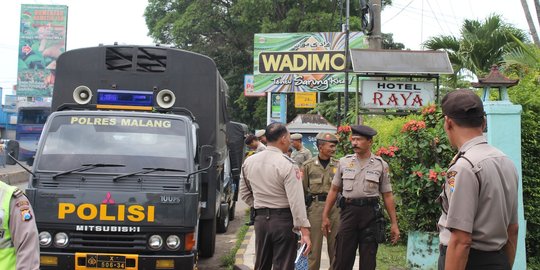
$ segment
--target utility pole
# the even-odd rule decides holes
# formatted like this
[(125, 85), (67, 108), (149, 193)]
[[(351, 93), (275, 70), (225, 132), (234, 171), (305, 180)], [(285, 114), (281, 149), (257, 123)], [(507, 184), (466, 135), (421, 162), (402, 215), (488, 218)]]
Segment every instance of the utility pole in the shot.
[(348, 91), (349, 85), (349, 46), (350, 26), (349, 22), (350, 12), (350, 0), (346, 0), (346, 22), (344, 26), (345, 36), (345, 79), (344, 100), (344, 118), (346, 118), (348, 113), (349, 101)]
[(373, 13), (373, 30), (371, 34), (368, 38), (369, 46), (370, 49), (378, 49), (376, 50), (382, 49), (382, 43), (381, 20), (381, 9), (382, 5), (381, 0), (371, 0), (372, 2), (371, 6)]

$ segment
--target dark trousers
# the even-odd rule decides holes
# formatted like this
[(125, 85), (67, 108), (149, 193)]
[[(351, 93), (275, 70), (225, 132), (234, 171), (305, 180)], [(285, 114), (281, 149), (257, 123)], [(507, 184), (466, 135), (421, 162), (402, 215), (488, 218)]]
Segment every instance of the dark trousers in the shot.
[(359, 249), (360, 257), (359, 269), (364, 270), (374, 270), (376, 267), (376, 255), (378, 247), (375, 238), (374, 230), (375, 224), (375, 215), (374, 206), (363, 206), (347, 205), (340, 213), (340, 224), (336, 239), (336, 246), (335, 257), (333, 261), (332, 269), (339, 270), (343, 270), (352, 269), (355, 261), (357, 248)]
[(254, 226), (256, 239), (256, 251), (255, 270), (268, 270), (272, 269), (294, 270), (295, 267), (294, 262), (296, 254), (297, 244), (297, 239), (296, 234), (292, 231), (293, 227), (293, 218), (289, 208), (280, 210), (272, 209), (257, 209)]
[[(474, 249), (470, 248), (466, 269), (469, 270), (511, 270), (507, 257), (502, 250), (496, 251), (483, 251)], [(438, 262), (438, 270), (445, 270), (445, 265), (446, 253), (447, 247), (440, 245), (440, 254)]]

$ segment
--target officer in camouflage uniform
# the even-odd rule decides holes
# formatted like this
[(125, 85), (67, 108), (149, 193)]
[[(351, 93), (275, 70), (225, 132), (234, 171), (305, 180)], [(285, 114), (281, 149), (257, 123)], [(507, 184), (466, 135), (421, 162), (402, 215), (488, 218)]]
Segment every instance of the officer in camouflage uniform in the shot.
[(292, 144), (292, 145), (295, 150), (291, 155), (291, 158), (295, 161), (296, 161), (297, 165), (300, 166), (306, 161), (312, 157), (312, 153), (308, 149), (303, 146), (302, 141), (302, 135), (298, 133), (295, 133), (290, 136)]
[[(313, 230), (311, 230), (312, 252), (309, 257), (309, 270), (320, 270), (320, 264), (323, 236), (322, 230), (318, 230), (322, 225), (322, 213), (324, 209), (326, 199), (331, 186), (331, 183), (337, 168), (338, 160), (333, 157), (335, 153), (338, 139), (334, 134), (328, 133), (319, 133), (316, 137), (319, 155), (308, 160), (302, 165), (303, 175), (303, 185), (306, 198), (306, 205), (308, 208), (307, 214)], [(337, 234), (337, 230), (333, 230), (327, 237), (327, 250), (331, 265), (333, 261), (335, 250), (335, 238)], [(339, 209), (334, 205), (330, 211), (330, 217), (331, 227), (338, 228), (339, 224)]]

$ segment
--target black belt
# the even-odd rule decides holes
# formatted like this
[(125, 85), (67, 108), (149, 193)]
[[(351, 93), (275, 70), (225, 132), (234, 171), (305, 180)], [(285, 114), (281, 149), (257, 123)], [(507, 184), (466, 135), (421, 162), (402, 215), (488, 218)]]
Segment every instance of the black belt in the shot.
[(290, 208), (258, 208), (260, 209), (255, 209), (255, 214), (258, 215), (268, 215), (266, 216), (273, 215), (277, 215), (288, 214), (292, 215)]
[(345, 201), (346, 204), (358, 206), (373, 206), (378, 204), (379, 200), (379, 198), (377, 197), (374, 197), (370, 198), (364, 198), (354, 199), (346, 198)]
[(312, 195), (312, 197), (314, 200), (321, 201), (326, 201), (327, 197), (327, 195), (325, 192), (324, 194), (320, 194)]
[[(491, 254), (496, 255), (494, 254), (499, 254), (503, 253), (503, 250), (489, 251), (485, 251), (472, 248), (470, 248), (469, 251), (469, 256), (473, 256), (476, 254), (483, 254), (487, 255)], [(443, 245), (439, 245), (440, 253), (442, 256), (446, 256), (447, 246)]]

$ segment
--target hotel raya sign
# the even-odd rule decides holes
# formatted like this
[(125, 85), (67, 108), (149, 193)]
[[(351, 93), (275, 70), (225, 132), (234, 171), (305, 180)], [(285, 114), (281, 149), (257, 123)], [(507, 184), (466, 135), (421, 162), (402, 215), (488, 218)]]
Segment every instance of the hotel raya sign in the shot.
[(426, 105), (435, 101), (435, 87), (434, 83), (430, 82), (392, 81), (364, 80), (362, 82), (362, 107), (372, 109), (401, 109), (416, 110)]

